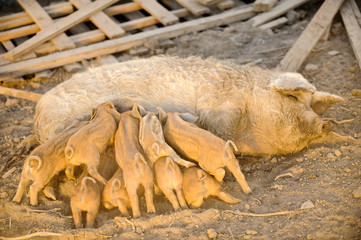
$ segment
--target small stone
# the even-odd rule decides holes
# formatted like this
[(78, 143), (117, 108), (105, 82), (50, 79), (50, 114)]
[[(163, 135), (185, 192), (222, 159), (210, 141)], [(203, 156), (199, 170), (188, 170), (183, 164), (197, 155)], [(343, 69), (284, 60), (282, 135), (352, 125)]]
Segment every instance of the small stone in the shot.
[(217, 232), (212, 228), (208, 229), (207, 230), (207, 234), (210, 239), (216, 238), (217, 236)]
[(309, 174), (309, 179), (316, 179), (318, 177), (316, 175), (312, 174), (310, 176)]
[(338, 157), (342, 155), (341, 151), (337, 150), (335, 150), (334, 154)]
[(361, 90), (359, 89), (352, 89), (352, 92), (351, 92), (353, 96), (361, 96)]
[(245, 204), (244, 208), (245, 206), (245, 209), (250, 210), (250, 205), (249, 204)]
[(301, 157), (299, 158), (297, 158), (296, 161), (299, 162), (303, 162), (305, 160)]
[(13, 137), (13, 142), (18, 143), (20, 142), (20, 138), (16, 137), (14, 139)]
[(351, 171), (351, 169), (347, 168), (345, 168), (344, 171), (348, 173), (352, 172)]
[(292, 11), (287, 12), (286, 16), (288, 20), (288, 24), (291, 25), (292, 25), (297, 22), (299, 21), (301, 14), (298, 12), (294, 10), (290, 10)]
[(350, 67), (349, 70), (349, 72), (354, 73), (356, 72), (356, 68), (352, 67)]
[(5, 104), (6, 107), (15, 107), (19, 105), (20, 101), (16, 99), (7, 99), (6, 103)]
[(339, 22), (334, 24), (333, 24), (330, 31), (332, 35), (337, 36), (341, 35), (343, 31), (343, 28), (341, 23)]
[(8, 197), (10, 195), (6, 192), (1, 192), (0, 195), (0, 199), (4, 199)]
[(157, 39), (152, 39), (148, 40), (148, 41), (144, 43), (144, 46), (150, 49), (156, 49), (160, 47), (160, 45)]
[(317, 65), (313, 64), (308, 64), (305, 66), (305, 70), (309, 71), (313, 71), (319, 69), (319, 67)]
[(353, 191), (353, 194), (354, 198), (361, 198), (361, 187), (358, 188)]
[(336, 156), (332, 153), (328, 153), (326, 157), (327, 159), (331, 160), (335, 160), (336, 158)]
[(246, 233), (248, 235), (256, 235), (259, 233), (257, 231), (251, 230), (246, 230), (245, 234)]
[(277, 159), (278, 158), (274, 157), (271, 159), (271, 163), (277, 163)]
[(301, 205), (301, 209), (307, 209), (314, 208), (315, 207), (313, 203), (309, 200), (305, 202)]
[(329, 51), (328, 54), (331, 56), (335, 56), (340, 54), (340, 52), (336, 50), (331, 50), (333, 51)]

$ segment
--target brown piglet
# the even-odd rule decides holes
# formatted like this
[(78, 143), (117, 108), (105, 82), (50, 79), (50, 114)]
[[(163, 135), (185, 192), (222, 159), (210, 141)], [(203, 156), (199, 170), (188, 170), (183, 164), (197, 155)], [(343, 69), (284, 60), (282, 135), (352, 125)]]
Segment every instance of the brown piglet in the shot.
[(129, 215), (128, 209), (131, 208), (130, 200), (127, 192), (123, 178), (123, 172), (121, 168), (118, 168), (111, 179), (108, 182), (104, 188), (102, 195), (102, 202), (103, 206), (107, 209), (112, 209), (116, 207), (118, 207), (118, 208), (123, 217), (128, 217)]
[(38, 193), (56, 174), (65, 169), (68, 163), (64, 153), (65, 148), (69, 138), (76, 132), (89, 122), (80, 122), (70, 127), (42, 144), (33, 150), (27, 158), (24, 163), (21, 175), (21, 179), (15, 196), (12, 201), (17, 203), (21, 202), (22, 196), (31, 180), (34, 180), (29, 190), (30, 200), (30, 204), (33, 206), (38, 205)]
[[(191, 114), (183, 115), (177, 112), (166, 113), (160, 108), (158, 108), (160, 121), (163, 127), (164, 135), (167, 143), (182, 155), (190, 159), (197, 161), (200, 167), (207, 172), (215, 177), (218, 181), (222, 181), (225, 175), (224, 167), (226, 167), (235, 177), (245, 193), (247, 194), (251, 192), (251, 190), (247, 183), (234, 154), (237, 148), (233, 141), (229, 140), (227, 142), (211, 133), (197, 126), (193, 123), (189, 122)], [(187, 118), (185, 121), (182, 117)]]
[[(76, 228), (80, 228), (83, 226), (82, 221), (82, 212), (86, 212), (86, 228), (92, 228), (94, 224), (99, 208), (101, 200), (101, 195), (104, 187), (103, 183), (97, 181), (89, 175), (89, 174), (86, 168), (83, 173), (79, 178), (79, 182), (76, 186), (73, 194), (70, 200), (73, 217)], [(100, 157), (100, 163), (98, 168), (98, 172), (107, 179), (107, 180), (111, 178), (114, 172), (117, 167), (117, 164), (115, 160), (114, 147), (110, 146)]]
[(120, 114), (115, 108), (112, 102), (108, 102), (99, 105), (95, 111), (92, 111), (92, 118), (89, 124), (78, 131), (69, 140), (65, 150), (65, 154), (69, 160), (70, 164), (77, 166), (82, 164), (86, 164), (90, 176), (94, 177), (95, 179), (105, 185), (106, 184), (106, 180), (97, 170), (100, 160), (100, 155), (106, 150), (108, 146), (113, 145), (115, 133), (116, 132)]
[(116, 160), (123, 171), (125, 185), (131, 204), (133, 215), (135, 218), (140, 216), (139, 201), (137, 193), (139, 187), (142, 186), (144, 187), (147, 210), (148, 213), (154, 213), (155, 209), (153, 201), (153, 174), (150, 166), (146, 159), (142, 148), (139, 142), (139, 124), (141, 117), (137, 104), (134, 104), (132, 110), (121, 114), (117, 132), (115, 138), (115, 148)]
[(235, 198), (226, 192), (222, 187), (218, 181), (201, 169), (196, 167), (192, 167), (184, 170), (183, 175), (183, 189), (186, 201), (192, 207), (200, 207), (205, 199), (210, 196), (216, 196), (225, 202), (232, 204), (239, 203), (240, 201), (239, 199)]

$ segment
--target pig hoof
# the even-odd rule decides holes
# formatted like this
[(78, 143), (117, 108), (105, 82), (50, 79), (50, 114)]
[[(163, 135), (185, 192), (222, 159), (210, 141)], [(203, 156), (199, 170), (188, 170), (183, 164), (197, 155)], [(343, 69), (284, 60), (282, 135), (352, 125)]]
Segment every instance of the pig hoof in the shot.
[(250, 194), (252, 191), (249, 187), (243, 190), (245, 194)]

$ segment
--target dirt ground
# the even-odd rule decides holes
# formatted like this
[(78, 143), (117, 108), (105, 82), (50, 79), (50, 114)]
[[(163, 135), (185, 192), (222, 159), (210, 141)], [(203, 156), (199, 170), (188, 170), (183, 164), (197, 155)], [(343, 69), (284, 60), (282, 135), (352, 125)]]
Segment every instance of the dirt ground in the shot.
[[(208, 198), (199, 209), (185, 210), (174, 212), (170, 203), (162, 196), (155, 196), (156, 214), (145, 214), (145, 199), (141, 199), (142, 216), (138, 219), (120, 217), (119, 211), (101, 209), (97, 217), (95, 229), (74, 229), (69, 202), (69, 195), (74, 183), (66, 181), (62, 173), (59, 178), (58, 200), (54, 201), (47, 199), (43, 193), (39, 194), (39, 207), (30, 207), (28, 197), (23, 197), (21, 204), (12, 203), (20, 178), (23, 162), (30, 151), (20, 152), (19, 147), (22, 140), (32, 134), (35, 102), (10, 98), (0, 95), (0, 177), (0, 237), (16, 237), (38, 232), (48, 232), (46, 238), (61, 239), (204, 239), (212, 238), (225, 239), (361, 239), (361, 145), (353, 143), (345, 143), (312, 145), (296, 154), (284, 156), (244, 157), (239, 158), (242, 170), (253, 192), (249, 195), (245, 195), (233, 177), (228, 173), (222, 185), (232, 195), (241, 199), (242, 203), (231, 205), (214, 198)], [(236, 23), (174, 38), (175, 45), (165, 49), (155, 49), (142, 58), (158, 53), (181, 56), (199, 55), (205, 57), (230, 58), (242, 64), (256, 64), (263, 67), (272, 68), (276, 66), (304, 29), (320, 5), (311, 2), (295, 10), (300, 13), (307, 13), (304, 18), (293, 23), (271, 31), (264, 31), (253, 29), (244, 23)], [(333, 126), (333, 132), (361, 139), (361, 74), (339, 14), (334, 20), (328, 41), (318, 43), (300, 71), (318, 90), (327, 91), (344, 97), (346, 101), (332, 107), (323, 116), (340, 120), (353, 119), (352, 122)], [(26, 90), (43, 93), (70, 76), (61, 70), (56, 70), (52, 79), (40, 82), (29, 80), (20, 87)], [(134, 58), (131, 54), (117, 54), (123, 60)], [(4, 174), (15, 167), (15, 171), (4, 179)]]

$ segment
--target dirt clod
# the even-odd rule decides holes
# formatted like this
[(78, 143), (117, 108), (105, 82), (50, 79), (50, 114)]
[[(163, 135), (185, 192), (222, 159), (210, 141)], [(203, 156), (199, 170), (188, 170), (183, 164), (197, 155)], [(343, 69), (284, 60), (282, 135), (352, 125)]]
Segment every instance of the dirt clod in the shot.
[(212, 228), (208, 229), (207, 230), (207, 234), (210, 239), (216, 238), (217, 236), (217, 232)]

